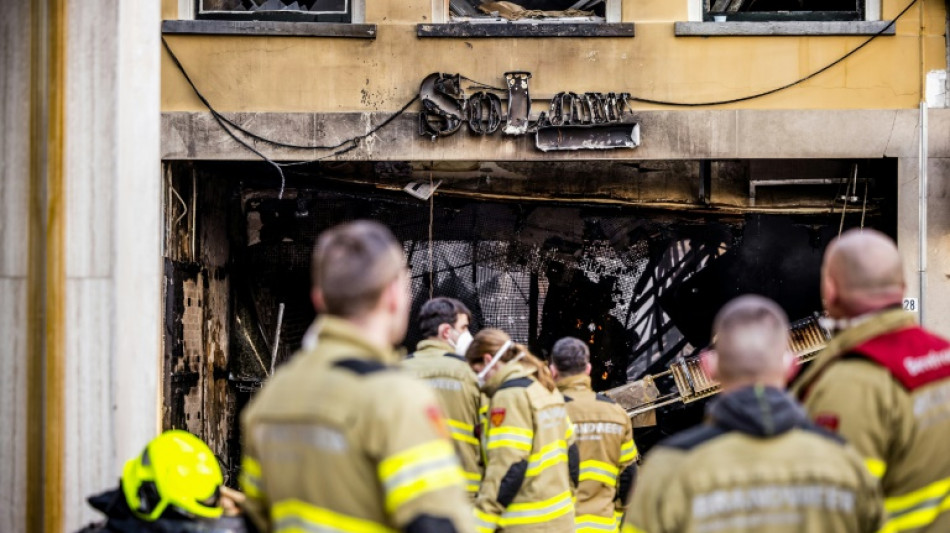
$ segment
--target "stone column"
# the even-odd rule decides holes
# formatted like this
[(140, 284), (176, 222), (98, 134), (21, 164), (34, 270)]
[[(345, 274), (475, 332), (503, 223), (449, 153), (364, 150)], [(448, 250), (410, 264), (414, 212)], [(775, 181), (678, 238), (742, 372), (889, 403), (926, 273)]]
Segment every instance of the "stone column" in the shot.
[(4, 132), (0, 137), (0, 258), (0, 334), (4, 346), (0, 350), (0, 432), (0, 510), (0, 531), (24, 531), (26, 527), (26, 470), (27, 378), (27, 306), (29, 262), (30, 142), (30, 92), (31, 64), (30, 3), (23, 0), (6, 5), (0, 21), (0, 119)]
[[(0, 531), (74, 531), (97, 516), (85, 503), (86, 496), (116, 485), (124, 460), (137, 454), (159, 428), (161, 289), (161, 165), (159, 153), (160, 109), (160, 3), (134, 0), (20, 0), (7, 2), (0, 28), (0, 115), (5, 132), (0, 138), (0, 306), (0, 486)], [(53, 66), (62, 64), (64, 76), (52, 76)], [(64, 227), (63, 240), (52, 229)]]
[(96, 516), (83, 501), (89, 494), (115, 486), (125, 460), (137, 454), (159, 428), (159, 410), (161, 295), (161, 169), (159, 152), (160, 98), (160, 3), (131, 0), (67, 0), (67, 59), (65, 125), (66, 238), (65, 242), (66, 302), (64, 488), (64, 529), (70, 532)]

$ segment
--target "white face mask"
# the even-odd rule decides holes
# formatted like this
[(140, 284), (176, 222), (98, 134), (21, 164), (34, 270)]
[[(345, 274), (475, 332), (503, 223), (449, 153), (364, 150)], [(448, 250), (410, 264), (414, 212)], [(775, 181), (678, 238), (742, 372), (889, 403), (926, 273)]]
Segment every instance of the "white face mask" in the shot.
[(468, 330), (462, 331), (454, 345), (454, 349), (456, 354), (464, 357), (466, 352), (468, 348), (471, 344), (473, 340), (472, 334)]

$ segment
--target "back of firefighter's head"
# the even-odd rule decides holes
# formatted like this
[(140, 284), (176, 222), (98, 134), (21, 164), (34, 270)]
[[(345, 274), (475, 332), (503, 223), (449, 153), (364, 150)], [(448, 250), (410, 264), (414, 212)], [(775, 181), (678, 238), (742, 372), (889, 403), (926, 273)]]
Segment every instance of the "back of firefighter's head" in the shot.
[(831, 318), (852, 318), (902, 303), (905, 288), (905, 282), (901, 258), (895, 243), (884, 234), (870, 229), (856, 229), (846, 232), (831, 242), (826, 250), (822, 267), (821, 295), (824, 307)]
[(370, 221), (356, 221), (337, 226), (323, 232), (318, 238), (312, 259), (312, 298), (317, 311), (361, 323), (368, 327), (385, 328), (390, 343), (400, 342), (405, 336), (408, 320), (410, 299), (408, 274), (401, 246), (390, 231), (383, 225)]
[(757, 295), (745, 295), (732, 300), (723, 307), (716, 316), (713, 327), (714, 349), (704, 354), (704, 363), (711, 374), (721, 382), (724, 390), (755, 384), (783, 388), (796, 362), (790, 350), (788, 331), (788, 320), (784, 311), (773, 301)]
[(431, 339), (436, 338), (446, 341), (454, 346), (463, 333), (468, 332), (471, 318), (471, 312), (462, 302), (454, 298), (442, 297), (436, 297), (425, 302), (420, 309), (418, 321), (420, 332), (424, 338)]
[(585, 343), (579, 339), (572, 337), (564, 337), (556, 342), (552, 349), (550, 368), (555, 379), (559, 379), (582, 374), (589, 375), (591, 370), (589, 349)]

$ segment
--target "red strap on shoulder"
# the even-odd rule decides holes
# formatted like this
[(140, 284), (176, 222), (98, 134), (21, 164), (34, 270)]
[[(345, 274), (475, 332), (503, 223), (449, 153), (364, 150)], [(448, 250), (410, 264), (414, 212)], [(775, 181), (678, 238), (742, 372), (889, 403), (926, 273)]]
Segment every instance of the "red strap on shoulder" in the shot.
[(913, 326), (878, 336), (854, 348), (852, 352), (863, 355), (887, 368), (895, 378), (910, 391), (933, 382), (950, 378), (950, 342), (931, 333), (918, 326)]

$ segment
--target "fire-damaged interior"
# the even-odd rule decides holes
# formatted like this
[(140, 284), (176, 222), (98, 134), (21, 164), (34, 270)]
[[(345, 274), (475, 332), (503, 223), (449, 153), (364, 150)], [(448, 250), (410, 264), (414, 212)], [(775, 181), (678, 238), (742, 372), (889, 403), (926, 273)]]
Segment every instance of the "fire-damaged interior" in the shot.
[[(188, 429), (205, 439), (233, 475), (239, 456), (238, 412), (272, 372), (291, 357), (315, 315), (309, 299), (309, 262), (315, 237), (330, 225), (368, 217), (387, 224), (402, 242), (412, 275), (413, 315), (432, 294), (459, 297), (473, 312), (472, 328), (500, 327), (544, 358), (555, 340), (568, 334), (590, 342), (594, 389), (605, 390), (669, 369), (670, 364), (692, 356), (709, 343), (711, 318), (726, 301), (742, 293), (760, 293), (778, 301), (792, 320), (813, 318), (821, 308), (817, 282), (823, 247), (843, 229), (865, 225), (896, 235), (896, 163), (882, 160), (742, 161), (430, 162), (326, 162), (289, 167), (284, 190), (271, 166), (252, 162), (172, 162), (165, 164), (165, 252), (164, 426)], [(668, 405), (657, 410), (657, 426), (636, 428), (638, 443), (644, 450), (659, 437), (696, 422), (703, 402)], [(411, 326), (406, 349), (420, 339)]]

